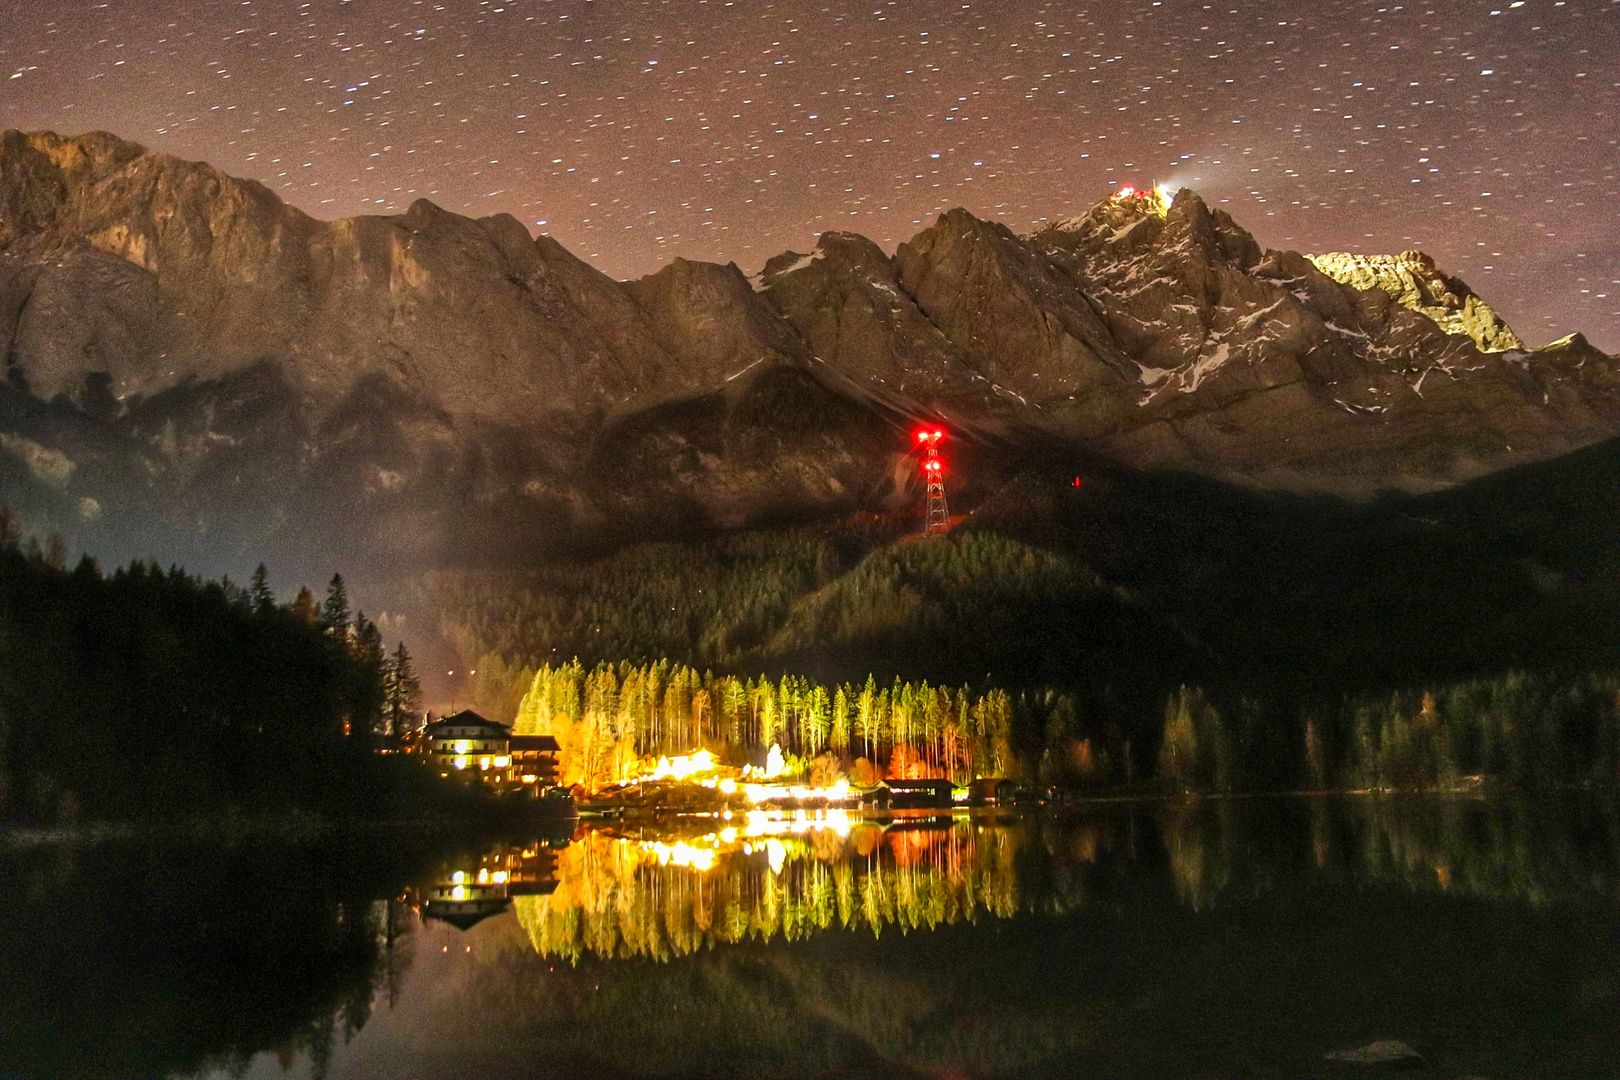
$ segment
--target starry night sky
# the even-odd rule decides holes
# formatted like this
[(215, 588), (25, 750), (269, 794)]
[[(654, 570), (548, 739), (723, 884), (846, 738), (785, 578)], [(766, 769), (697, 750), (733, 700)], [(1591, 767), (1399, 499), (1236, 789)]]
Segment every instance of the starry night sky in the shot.
[(1534, 345), (1580, 328), (1602, 348), (1620, 351), (1620, 0), (1435, 0), (1406, 4), (1353, 0), (1127, 0), (1057, 3), (1004, 0), (803, 0), (0, 0), (0, 126), (74, 133), (99, 128), (260, 181), (317, 217), (401, 211), (419, 196), (473, 216), (506, 211), (617, 277), (646, 274), (674, 256), (736, 262), (749, 272), (786, 247), (806, 251), (823, 229), (861, 231), (890, 249), (957, 204), (1020, 229), (1083, 211), (1121, 183), (1190, 185), (1274, 247), (1387, 253), (1420, 246), (1467, 280)]

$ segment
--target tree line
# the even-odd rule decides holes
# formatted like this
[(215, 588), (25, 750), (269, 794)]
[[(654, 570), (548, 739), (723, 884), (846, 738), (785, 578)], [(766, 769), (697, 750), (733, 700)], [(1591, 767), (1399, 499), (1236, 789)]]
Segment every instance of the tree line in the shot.
[(576, 661), (518, 673), (524, 690), (516, 709), (515, 731), (556, 734), (561, 744), (565, 782), (594, 786), (632, 777), (651, 759), (707, 748), (733, 764), (762, 763), (770, 746), (779, 746), (792, 766), (818, 784), (842, 778), (869, 784), (886, 777), (943, 777), (961, 785), (976, 777), (1008, 777), (1032, 786), (1078, 789), (1129, 788), (1216, 794), (1259, 790), (1364, 790), (1449, 788), (1485, 775), (1525, 789), (1620, 780), (1620, 675), (1554, 676), (1522, 672), (1410, 690), (1289, 703), (1253, 697), (1218, 700), (1199, 687), (1181, 686), (1165, 697), (1159, 724), (1121, 722), (1120, 707), (1051, 689), (1013, 693), (892, 680), (825, 684), (797, 675), (741, 677), (669, 662), (584, 664)]
[(0, 514), (0, 819), (62, 821), (208, 813), (231, 807), (253, 812), (297, 808), (321, 812), (381, 806), (413, 782), (373, 751), (419, 705), (419, 688), (404, 644), (388, 656), (374, 622), (350, 611), (342, 579), (335, 576), (323, 604), (304, 588), (290, 604), (277, 603), (262, 566), (248, 586), (207, 580), (141, 560), (105, 575), (88, 555), (69, 571), (59, 549), (20, 538), (7, 515)]
[(515, 732), (553, 734), (560, 740), (564, 781), (593, 786), (634, 776), (644, 759), (711, 749), (733, 762), (763, 764), (768, 749), (775, 745), (818, 781), (831, 782), (847, 774), (857, 781), (872, 782), (885, 776), (948, 776), (960, 782), (982, 775), (1006, 776), (1015, 772), (1012, 699), (1000, 689), (984, 693), (898, 680), (881, 687), (871, 675), (862, 683), (825, 685), (800, 676), (743, 678), (659, 660), (648, 664), (600, 663), (589, 669), (576, 660), (557, 666), (545, 665), (533, 672), (516, 714)]
[(1171, 789), (1210, 792), (1287, 788), (1311, 790), (1447, 789), (1486, 776), (1524, 789), (1613, 782), (1620, 778), (1620, 675), (1552, 675), (1513, 670), (1495, 676), (1298, 704), (1289, 715), (1277, 716), (1278, 707), (1255, 698), (1239, 698), (1222, 709), (1200, 688), (1182, 687), (1167, 700), (1156, 762), (1158, 774)]

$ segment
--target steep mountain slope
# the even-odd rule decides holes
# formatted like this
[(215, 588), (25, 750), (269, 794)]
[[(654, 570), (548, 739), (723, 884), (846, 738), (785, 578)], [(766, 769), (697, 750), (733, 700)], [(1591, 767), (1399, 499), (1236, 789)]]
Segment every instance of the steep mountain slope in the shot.
[[(152, 551), (202, 568), (234, 566), (259, 552), (303, 574), (340, 561), (405, 560), (404, 566), (603, 542), (651, 523), (745, 521), (792, 499), (839, 508), (889, 485), (889, 462), (869, 446), (882, 421), (864, 414), (836, 433), (782, 425), (768, 439), (772, 468), (760, 469), (762, 449), (743, 439), (746, 460), (728, 460), (730, 416), (752, 424), (797, 379), (813, 414), (848, 417), (802, 370), (809, 357), (797, 334), (735, 268), (680, 262), (638, 283), (615, 282), (503, 214), (475, 222), (419, 201), (404, 215), (317, 222), (258, 186), (97, 133), (76, 139), (10, 132), (0, 142), (0, 322), (9, 388), (0, 395), (6, 496), (39, 528), (64, 530), (112, 558)], [(650, 409), (665, 443), (692, 445), (681, 490), (671, 493), (664, 460), (599, 483), (581, 473), (628, 450), (598, 444), (604, 433), (650, 434), (632, 419)], [(783, 485), (780, 472), (810, 479)]]
[[(1428, 489), (1511, 464), (1562, 453), (1613, 433), (1620, 411), (1618, 365), (1578, 338), (1530, 352), (1462, 283), (1441, 276), (1421, 253), (1400, 257), (1398, 274), (1352, 273), (1343, 259), (1320, 257), (1344, 282), (1294, 252), (1266, 252), (1227, 216), (1184, 189), (1169, 205), (1156, 193), (1115, 196), (1080, 216), (1025, 238), (956, 210), (900, 248), (894, 259), (839, 257), (851, 241), (824, 238), (823, 258), (765, 270), (764, 283), (821, 355), (833, 355), (852, 375), (886, 383), (905, 343), (924, 341), (933, 384), (913, 377), (900, 383), (914, 394), (946, 405), (990, 390), (991, 411), (1007, 427), (1036, 429), (1090, 442), (1133, 464), (1185, 467), (1272, 487), (1362, 493), (1384, 488)], [(866, 297), (858, 311), (888, 309), (888, 319), (849, 320), (851, 297)], [(912, 331), (920, 321), (944, 340)], [(1484, 352), (1468, 333), (1503, 351)]]
[(1428, 316), (1447, 333), (1470, 337), (1483, 351), (1502, 351), (1526, 347), (1500, 316), (1461, 280), (1441, 273), (1432, 257), (1421, 251), (1407, 251), (1395, 256), (1330, 253), (1308, 256), (1318, 269), (1344, 284), (1385, 292), (1404, 306)]
[(240, 569), (263, 556), (306, 576), (336, 561), (390, 575), (447, 563), (524, 561), (670, 530), (693, 532), (903, 505), (914, 496), (903, 428), (913, 416), (938, 416), (1014, 458), (1051, 443), (1089, 447), (1132, 465), (1185, 468), (1264, 487), (1362, 494), (1386, 488), (1432, 489), (1509, 465), (1559, 455), (1620, 430), (1618, 365), (1578, 337), (1528, 351), (1477, 297), (1417, 254), (1384, 261), (1271, 252), (1193, 193), (1112, 197), (1084, 214), (1027, 237), (955, 210), (889, 255), (861, 236), (825, 233), (813, 253), (777, 256), (752, 281), (735, 267), (679, 260), (640, 281), (615, 282), (505, 214), (472, 221), (419, 200), (406, 214), (317, 222), (260, 186), (99, 133), (76, 138), (9, 132), (0, 137), (0, 335), (7, 377), (0, 393), (0, 495), (40, 531), (61, 530), (111, 559), (152, 552), (206, 569)]

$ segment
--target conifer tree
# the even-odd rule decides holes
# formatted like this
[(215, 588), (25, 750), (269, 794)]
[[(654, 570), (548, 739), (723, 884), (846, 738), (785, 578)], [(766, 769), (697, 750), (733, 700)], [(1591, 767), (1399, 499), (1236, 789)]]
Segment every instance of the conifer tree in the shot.
[(382, 727), (385, 707), (384, 679), (386, 674), (387, 658), (381, 635), (376, 625), (358, 612), (355, 619), (351, 655), (362, 676), (358, 683), (360, 690), (354, 704), (355, 719), (363, 730), (376, 731)]
[(291, 611), (294, 616), (305, 622), (314, 623), (318, 620), (318, 612), (313, 593), (307, 586), (301, 586), (291, 606)]
[(850, 699), (846, 686), (840, 685), (834, 694), (829, 731), (829, 748), (836, 754), (843, 757), (849, 749), (850, 723)]
[(249, 600), (254, 611), (259, 614), (266, 614), (276, 608), (274, 595), (268, 584), (268, 576), (266, 566), (260, 562), (250, 579)]
[(398, 739), (404, 728), (421, 708), (421, 685), (404, 641), (400, 641), (396, 650), (387, 667), (386, 680), (386, 705), (389, 736)]
[(340, 574), (335, 573), (329, 584), (326, 598), (320, 610), (319, 625), (329, 633), (341, 638), (346, 637), (351, 626), (351, 613), (345, 584)]

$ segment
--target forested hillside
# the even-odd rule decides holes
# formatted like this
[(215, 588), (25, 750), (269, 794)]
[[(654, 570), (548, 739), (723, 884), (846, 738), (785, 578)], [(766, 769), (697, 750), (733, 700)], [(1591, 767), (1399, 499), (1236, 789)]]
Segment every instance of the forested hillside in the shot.
[[(1613, 726), (1617, 670), (1612, 613), (1620, 608), (1620, 520), (1609, 492), (1620, 489), (1620, 451), (1609, 444), (1437, 495), (1352, 502), (1253, 493), (1194, 476), (1064, 462), (1018, 473), (988, 496), (945, 537), (917, 538), (914, 518), (864, 515), (821, 526), (734, 534), (711, 541), (636, 545), (597, 562), (561, 567), (517, 584), (458, 575), (439, 580), (445, 635), (478, 673), (469, 692), (495, 716), (514, 717), (541, 667), (625, 661), (687, 664), (716, 703), (724, 692), (707, 681), (731, 674), (756, 689), (763, 674), (780, 694), (798, 678), (820, 686), (827, 703), (856, 694), (870, 676), (891, 702), (925, 685), (956, 688), (928, 710), (958, 715), (962, 747), (976, 737), (965, 717), (995, 690), (1007, 692), (1009, 764), (1024, 777), (1124, 782), (1155, 776), (1184, 787), (1386, 786), (1490, 771), (1535, 784), (1613, 775), (1620, 739)], [(780, 741), (808, 757), (827, 749), (886, 769), (919, 755), (938, 769), (984, 773), (944, 752), (945, 728), (923, 740), (885, 730), (869, 754), (819, 744), (789, 727)], [(690, 750), (652, 738), (632, 724), (638, 753)], [(695, 729), (689, 742), (729, 742), (723, 726)], [(736, 742), (757, 753), (773, 741), (760, 736)]]

